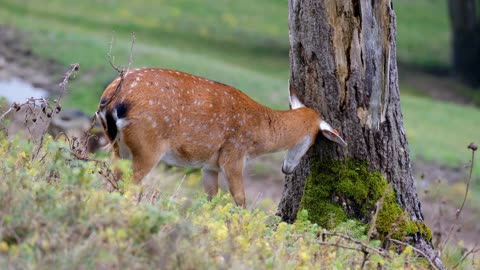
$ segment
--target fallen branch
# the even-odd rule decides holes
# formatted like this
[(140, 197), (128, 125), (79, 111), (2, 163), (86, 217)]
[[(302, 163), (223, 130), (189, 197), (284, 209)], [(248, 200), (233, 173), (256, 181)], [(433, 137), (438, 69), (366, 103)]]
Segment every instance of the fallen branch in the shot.
[(363, 247), (363, 248), (367, 250), (371, 250), (385, 257), (390, 258), (390, 255), (386, 251), (372, 246), (362, 241), (356, 239), (350, 236), (343, 234), (335, 232), (323, 232), (322, 234), (322, 238), (325, 236), (337, 236), (352, 242)]
[(429, 263), (429, 264), (433, 269), (438, 270), (440, 269), (433, 263), (433, 262), (425, 253), (409, 244), (395, 239), (389, 238), (387, 240), (394, 243), (404, 246), (411, 246), (414, 251), (418, 254), (425, 258)]

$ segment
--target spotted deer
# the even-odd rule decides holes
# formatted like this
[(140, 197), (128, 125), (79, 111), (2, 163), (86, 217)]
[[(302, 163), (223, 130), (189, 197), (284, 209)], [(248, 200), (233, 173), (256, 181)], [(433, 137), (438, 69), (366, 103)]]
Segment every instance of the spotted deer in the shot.
[[(155, 68), (141, 68), (128, 71), (122, 78), (117, 78), (107, 86), (101, 98), (99, 113), (102, 125), (113, 150), (113, 158), (128, 158), (132, 159), (133, 181), (139, 183), (159, 161), (176, 166), (202, 168), (203, 184), (210, 199), (218, 192), (218, 174), (223, 173), (227, 180), (230, 192), (236, 204), (242, 207), (246, 207), (243, 179), (243, 172), (246, 161), (263, 154), (284, 150), (288, 150), (283, 162), (282, 171), (286, 174), (292, 173), (302, 157), (314, 142), (319, 131), (327, 138), (341, 145), (347, 145), (337, 132), (315, 111), (303, 105), (290, 87), (290, 102), (291, 110), (280, 111), (271, 109), (256, 102), (240, 91), (228, 85), (174, 70)], [(121, 90), (116, 92), (117, 87), (122, 82)]]

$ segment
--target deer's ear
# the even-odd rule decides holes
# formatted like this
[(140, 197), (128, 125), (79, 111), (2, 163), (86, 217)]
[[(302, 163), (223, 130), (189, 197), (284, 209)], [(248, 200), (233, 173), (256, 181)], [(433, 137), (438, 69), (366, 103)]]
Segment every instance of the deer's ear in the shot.
[(299, 100), (295, 89), (291, 80), (289, 80), (289, 101), (291, 109), (296, 109), (301, 108), (306, 106)]
[(323, 136), (324, 136), (328, 139), (339, 144), (343, 146), (347, 146), (347, 144), (344, 140), (339, 134), (339, 133), (336, 129), (332, 128), (330, 124), (325, 121), (321, 120), (320, 125), (320, 129), (322, 132)]

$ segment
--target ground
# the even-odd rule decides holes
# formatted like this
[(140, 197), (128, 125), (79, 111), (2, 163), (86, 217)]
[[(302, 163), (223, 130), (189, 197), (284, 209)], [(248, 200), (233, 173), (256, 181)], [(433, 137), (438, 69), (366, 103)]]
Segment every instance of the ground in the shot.
[[(14, 76), (19, 77), (38, 87), (46, 89), (52, 93), (58, 93), (58, 83), (61, 79), (61, 75), (69, 68), (50, 60), (46, 60), (35, 55), (18, 32), (8, 27), (0, 27), (0, 81)], [(457, 207), (449, 202), (442, 202), (442, 197), (428, 196), (440, 181), (454, 183), (464, 182), (466, 178), (466, 169), (443, 166), (430, 162), (415, 160), (413, 167), (416, 178), (417, 187), (421, 200), (426, 222), (438, 236), (439, 232), (444, 237), (449, 228)], [(282, 152), (262, 157), (250, 163), (245, 174), (245, 185), (250, 208), (254, 208), (260, 199), (271, 198), (273, 208), (278, 204), (283, 189), (284, 177), (281, 172)], [(411, 72), (407, 69), (400, 69), (400, 76), (406, 78), (407, 84), (415, 85), (417, 89), (422, 89), (422, 94), (436, 99), (452, 101), (461, 104), (470, 104), (469, 99), (452, 95), (449, 91), (449, 81), (427, 73)], [(454, 242), (462, 239), (470, 245), (480, 242), (480, 226), (478, 222), (478, 213), (465, 210), (461, 219), (462, 229), (452, 237)], [(24, 126), (24, 116), (16, 113), (13, 128), (21, 130)], [(224, 187), (226, 181), (222, 181)]]

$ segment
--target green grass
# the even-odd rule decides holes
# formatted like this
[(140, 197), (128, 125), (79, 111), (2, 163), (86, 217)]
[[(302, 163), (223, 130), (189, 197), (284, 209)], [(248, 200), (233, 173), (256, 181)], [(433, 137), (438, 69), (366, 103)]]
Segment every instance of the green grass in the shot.
[[(117, 64), (126, 64), (130, 48), (130, 32), (135, 30), (137, 38), (134, 49), (134, 66), (159, 66), (178, 69), (226, 83), (235, 86), (262, 103), (278, 108), (287, 108), (288, 49), (287, 4), (281, 1), (216, 1), (212, 0), (194, 1), (96, 1), (90, 0), (80, 1), (54, 0), (45, 2), (3, 0), (0, 12), (0, 23), (11, 24), (27, 32), (35, 52), (65, 64), (80, 62), (81, 68), (78, 78), (71, 85), (71, 90), (64, 105), (79, 107), (89, 113), (94, 111), (105, 84), (116, 74), (109, 65), (106, 57), (112, 35), (117, 37), (113, 52)], [(465, 146), (472, 141), (479, 141), (480, 127), (475, 124), (475, 119), (480, 119), (479, 110), (451, 105), (422, 98), (419, 91), (406, 86), (401, 87), (406, 90), (402, 100), (406, 129), (413, 157), (434, 160), (446, 165), (457, 165), (467, 161), (470, 156)], [(398, 32), (398, 57), (400, 62), (427, 67), (449, 65), (449, 28), (445, 0), (399, 0), (394, 2), (397, 14)], [(476, 175), (480, 174), (477, 168)]]
[[(466, 147), (472, 142), (480, 142), (480, 128), (478, 124), (480, 117), (480, 110), (472, 107), (464, 107), (443, 102), (435, 101), (422, 97), (403, 96), (401, 102), (404, 115), (404, 122), (410, 145), (411, 154), (413, 158), (422, 158), (427, 160), (440, 161), (450, 165), (455, 165), (466, 164), (471, 156), (471, 151)], [(480, 164), (477, 158), (476, 167), (476, 175), (480, 175)]]
[(397, 56), (400, 63), (435, 69), (444, 69), (450, 67), (450, 52), (451, 48), (450, 39), (451, 37), (448, 13), (447, 1), (441, 0), (393, 0), (394, 6), (397, 16)]

